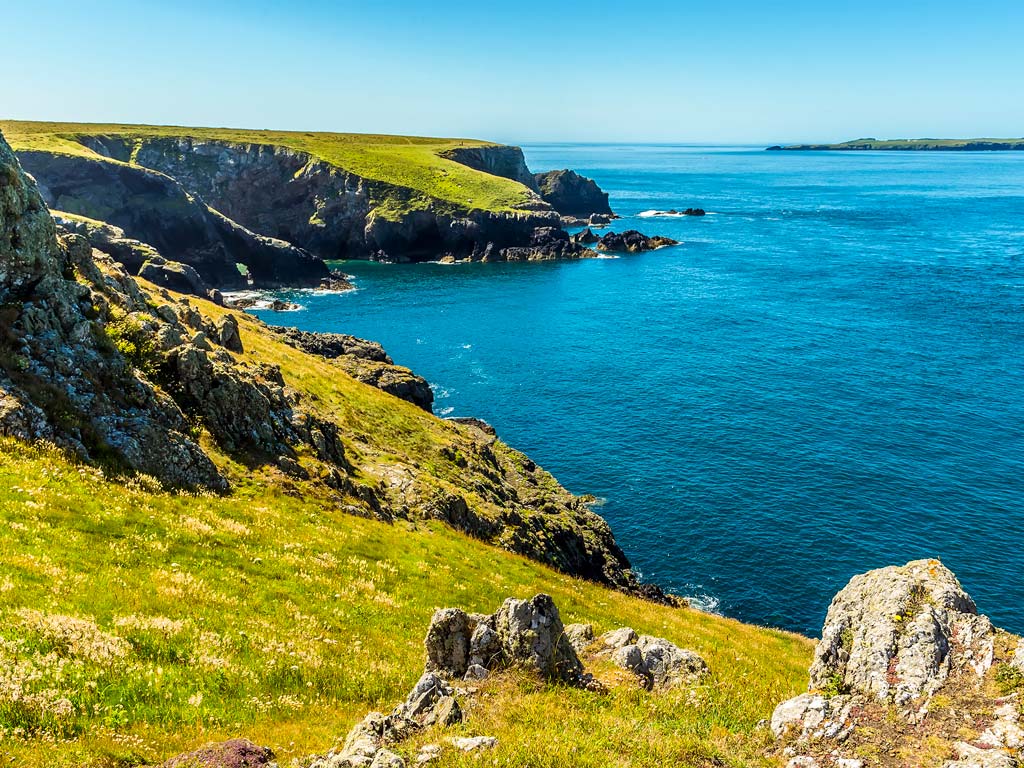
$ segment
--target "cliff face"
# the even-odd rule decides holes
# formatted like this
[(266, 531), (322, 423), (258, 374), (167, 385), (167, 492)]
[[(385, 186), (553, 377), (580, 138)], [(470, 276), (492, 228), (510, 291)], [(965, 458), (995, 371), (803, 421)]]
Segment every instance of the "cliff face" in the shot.
[[(119, 472), (143, 472), (170, 486), (228, 492), (236, 479), (280, 477), (297, 493), (320, 497), (353, 514), (387, 520), (430, 518), (571, 573), (638, 594), (642, 590), (606, 522), (536, 465), (480, 427), (441, 421), (429, 414), (431, 396), (427, 382), (392, 362), (379, 346), (350, 337), (274, 332), (255, 318), (184, 298), (138, 281), (79, 234), (59, 234), (38, 191), (0, 137), (0, 434), (27, 440), (47, 439), (91, 462), (102, 463)], [(125, 173), (123, 183), (164, 178), (151, 171)], [(664, 600), (659, 590), (647, 588), (642, 594)], [(163, 182), (156, 190), (178, 189)]]
[(206, 205), (173, 178), (145, 167), (83, 156), (31, 151), (19, 152), (21, 163), (38, 181), (44, 199), (53, 208), (110, 223), (122, 229), (130, 237), (153, 246), (163, 255), (191, 266), (211, 285), (227, 288), (243, 287), (248, 284), (236, 264), (245, 264), (256, 287), (274, 287), (282, 285), (316, 285), (330, 273), (322, 261), (285, 242), (254, 234)]
[(612, 211), (609, 204), (608, 197), (593, 180), (582, 176), (571, 170), (565, 169), (536, 174), (534, 178), (543, 199), (562, 215), (574, 217), (587, 217), (594, 214), (611, 215)]
[(53, 222), (34, 184), (25, 176), (5, 141), (0, 135), (0, 299), (3, 315), (0, 325), (0, 433), (28, 440), (48, 439), (89, 460), (113, 460), (161, 476), (174, 485), (222, 488), (223, 481), (213, 464), (191, 437), (189, 422), (168, 396), (157, 389), (128, 362), (97, 321), (109, 311), (113, 297), (130, 300), (122, 290), (141, 299), (133, 282), (107, 282), (96, 267), (84, 239), (74, 235), (58, 238)]
[[(444, 153), (445, 156), (469, 167), (494, 175), (518, 181), (535, 192), (540, 192), (534, 176), (529, 169), (520, 147), (512, 146), (483, 146), (475, 147), (456, 148)], [(538, 198), (537, 209), (545, 208), (543, 201)]]
[[(47, 201), (57, 209), (111, 223), (123, 229), (127, 236), (153, 245), (164, 257), (192, 266), (211, 286), (233, 288), (245, 283), (234, 265), (246, 263), (256, 286), (315, 285), (328, 274), (320, 259), (370, 259), (403, 262), (448, 258), (487, 261), (593, 257), (594, 252), (580, 244), (538, 235), (561, 230), (560, 215), (535, 192), (536, 184), (519, 148), (489, 145), (458, 148), (437, 155), (491, 175), (521, 183), (522, 198), (514, 208), (480, 208), (432, 197), (418, 190), (357, 175), (308, 153), (287, 146), (179, 136), (141, 136), (76, 135), (76, 141), (96, 154), (74, 154), (28, 149), (19, 152), (24, 164), (39, 181)], [(443, 169), (431, 173), (443, 188), (446, 177)]]
[[(448, 257), (486, 261), (506, 260), (508, 248), (532, 248), (535, 229), (560, 226), (558, 216), (537, 197), (534, 211), (507, 212), (476, 210), (457, 211), (433, 201), (397, 212), (379, 201), (415, 196), (415, 192), (356, 176), (307, 154), (281, 147), (177, 138), (143, 139), (134, 155), (135, 162), (173, 177), (216, 209), (254, 231), (286, 240), (327, 259), (375, 259), (385, 261), (422, 261)], [(458, 156), (474, 159), (470, 166), (487, 172), (500, 169), (507, 178), (532, 180), (518, 147), (481, 147), (466, 150)], [(534, 259), (552, 258), (539, 247), (531, 255)], [(587, 255), (584, 248), (577, 255)]]

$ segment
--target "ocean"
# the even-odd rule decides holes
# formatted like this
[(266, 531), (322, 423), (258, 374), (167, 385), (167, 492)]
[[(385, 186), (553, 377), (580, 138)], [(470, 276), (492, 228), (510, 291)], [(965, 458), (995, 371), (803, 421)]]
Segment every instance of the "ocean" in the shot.
[[(997, 626), (1024, 631), (1024, 153), (764, 152), (762, 147), (648, 146), (551, 144), (523, 147), (533, 171), (570, 167), (597, 180), (622, 218), (610, 228), (673, 236), (681, 246), (621, 258), (526, 264), (391, 265), (345, 262), (359, 289), (348, 294), (290, 294), (304, 309), (287, 313), (259, 312), (267, 322), (378, 339), (395, 360), (427, 378), (435, 388), (437, 414), (481, 417), (575, 492), (595, 494), (624, 551), (645, 579), (692, 598), (696, 605), (747, 621), (817, 636), (831, 598), (856, 572), (924, 557), (942, 558)], [(704, 207), (705, 218), (646, 218), (645, 210)]]

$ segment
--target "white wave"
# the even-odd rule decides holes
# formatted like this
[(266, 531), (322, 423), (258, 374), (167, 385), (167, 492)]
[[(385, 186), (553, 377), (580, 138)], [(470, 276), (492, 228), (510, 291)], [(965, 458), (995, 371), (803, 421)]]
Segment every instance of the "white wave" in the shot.
[(454, 407), (447, 407), (440, 410), (439, 413), (440, 416), (447, 416), (451, 414), (455, 410)]
[(694, 595), (684, 596), (689, 603), (690, 607), (703, 612), (720, 615), (720, 607), (721, 603), (719, 599), (713, 596), (705, 594)]

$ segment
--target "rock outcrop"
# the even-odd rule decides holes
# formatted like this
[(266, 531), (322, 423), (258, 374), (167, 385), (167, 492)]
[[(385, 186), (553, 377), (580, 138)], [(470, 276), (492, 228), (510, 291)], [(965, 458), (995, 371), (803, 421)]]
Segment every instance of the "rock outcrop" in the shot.
[(610, 252), (620, 252), (637, 253), (649, 251), (668, 246), (678, 245), (678, 241), (662, 236), (647, 236), (636, 230), (628, 230), (621, 233), (608, 233), (598, 241), (596, 246), (599, 251)]
[(544, 201), (548, 203), (561, 215), (575, 217), (588, 217), (594, 214), (612, 215), (608, 199), (608, 194), (602, 191), (596, 182), (571, 170), (566, 169), (534, 174), (535, 185)]
[(333, 360), (351, 376), (356, 379), (416, 405), (428, 412), (432, 411), (433, 393), (428, 382), (408, 369), (395, 364), (378, 343), (342, 334), (307, 332), (292, 328), (279, 328), (274, 330), (292, 345), (310, 354)]
[(528, 601), (508, 598), (493, 615), (470, 614), (451, 608), (438, 611), (432, 619), (425, 642), (427, 656), (426, 669), (451, 679), (478, 676), (480, 670), (492, 671), (509, 667), (525, 668), (545, 678), (576, 683), (582, 673), (582, 666), (575, 651), (566, 634), (558, 610), (550, 596), (541, 594)]
[(709, 673), (708, 666), (702, 657), (690, 650), (680, 648), (667, 640), (647, 635), (639, 635), (631, 628), (626, 627), (604, 633), (597, 641), (611, 661), (621, 668), (635, 674), (648, 689), (668, 689), (684, 683), (698, 682)]
[(769, 724), (776, 737), (790, 742), (789, 753), (800, 752), (801, 764), (825, 765), (856, 752), (861, 745), (885, 742), (893, 755), (914, 753), (926, 744), (931, 754), (944, 747), (948, 757), (944, 767), (1017, 765), (1024, 737), (1015, 697), (995, 695), (997, 671), (1012, 667), (1017, 640), (995, 629), (955, 578), (938, 560), (918, 560), (899, 567), (883, 568), (854, 577), (831, 603), (810, 671), (809, 692), (777, 705)]
[[(6, 143), (0, 136), (0, 300), (4, 314), (0, 344), (0, 432), (27, 440), (48, 439), (88, 460), (110, 460), (159, 477), (176, 486), (224, 489), (225, 483), (216, 468), (192, 438), (187, 418), (167, 395), (153, 386), (124, 353), (130, 349), (116, 347), (101, 323), (113, 299), (126, 297), (97, 269), (88, 243), (77, 234), (57, 238), (55, 225), (33, 183), (26, 177)], [(133, 282), (122, 287), (141, 301)]]
[(811, 689), (831, 688), (903, 704), (938, 690), (952, 673), (964, 668), (982, 677), (992, 664), (995, 632), (987, 617), (979, 616), (975, 604), (951, 572), (936, 560), (918, 560), (901, 567), (882, 568), (856, 577), (832, 600), (810, 672)]

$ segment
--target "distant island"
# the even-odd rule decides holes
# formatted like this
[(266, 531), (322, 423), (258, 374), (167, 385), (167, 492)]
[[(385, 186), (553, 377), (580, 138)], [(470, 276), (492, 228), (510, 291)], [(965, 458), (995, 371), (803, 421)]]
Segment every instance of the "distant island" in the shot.
[(1001, 151), (1024, 150), (1024, 138), (1010, 139), (979, 138), (973, 139), (905, 139), (883, 140), (872, 138), (862, 138), (837, 144), (804, 144), (784, 146), (779, 145), (768, 147), (768, 151), (796, 150), (796, 151), (825, 150), (845, 151), (858, 150), (922, 151)]

